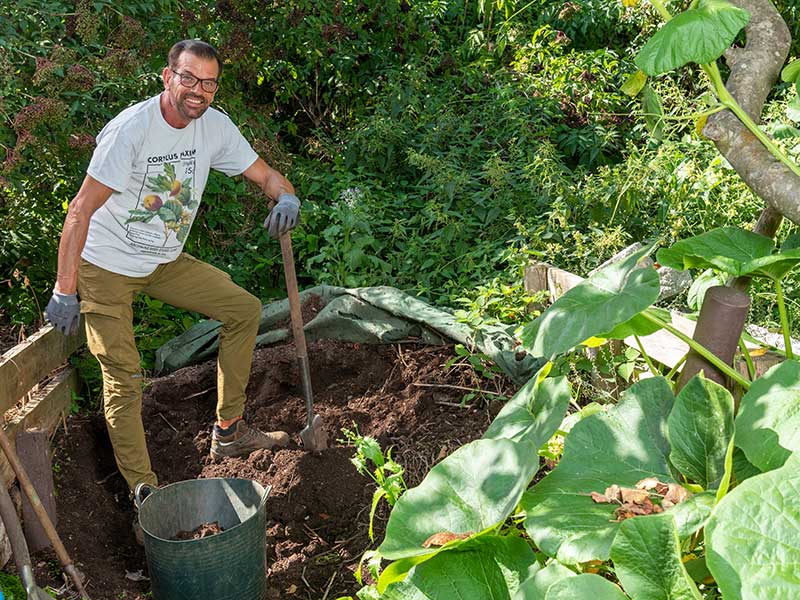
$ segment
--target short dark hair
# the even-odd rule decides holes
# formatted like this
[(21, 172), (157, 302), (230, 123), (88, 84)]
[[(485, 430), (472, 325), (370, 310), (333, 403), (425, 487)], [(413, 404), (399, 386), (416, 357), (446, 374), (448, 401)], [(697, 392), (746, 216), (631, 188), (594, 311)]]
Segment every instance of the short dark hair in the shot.
[(180, 41), (173, 45), (168, 54), (168, 63), (171, 68), (176, 68), (179, 57), (186, 51), (200, 58), (209, 60), (214, 59), (218, 65), (218, 78), (222, 72), (222, 61), (217, 50), (209, 44), (200, 40), (188, 39)]

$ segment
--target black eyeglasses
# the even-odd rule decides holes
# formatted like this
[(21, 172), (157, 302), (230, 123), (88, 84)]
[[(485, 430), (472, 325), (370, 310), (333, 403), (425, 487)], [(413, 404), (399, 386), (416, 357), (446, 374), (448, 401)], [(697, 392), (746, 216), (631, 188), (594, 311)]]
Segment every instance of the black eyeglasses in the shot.
[(218, 88), (219, 84), (216, 79), (201, 79), (193, 75), (186, 73), (181, 73), (171, 68), (172, 72), (179, 76), (180, 84), (188, 88), (194, 88), (199, 81), (203, 90), (208, 93), (214, 93)]

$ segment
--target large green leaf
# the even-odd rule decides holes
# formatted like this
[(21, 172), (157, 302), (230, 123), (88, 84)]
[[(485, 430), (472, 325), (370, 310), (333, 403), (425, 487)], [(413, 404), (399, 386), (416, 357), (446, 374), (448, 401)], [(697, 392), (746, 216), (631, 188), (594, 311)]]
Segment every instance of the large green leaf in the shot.
[(713, 492), (702, 492), (691, 496), (686, 500), (669, 509), (668, 514), (672, 515), (675, 520), (679, 537), (683, 538), (691, 535), (705, 526), (712, 513), (713, 509), (716, 504), (716, 494)]
[(680, 270), (692, 268), (704, 269), (713, 268), (735, 276), (759, 275), (775, 279), (781, 278), (800, 263), (800, 249), (793, 249), (774, 254), (774, 243), (772, 239), (746, 230), (734, 227), (722, 227), (678, 242), (671, 247), (659, 250), (656, 257), (660, 264)]
[(782, 466), (791, 452), (800, 450), (800, 361), (788, 360), (773, 367), (764, 375), (753, 382), (750, 389), (741, 400), (738, 414), (735, 421), (736, 433), (736, 445), (743, 450), (748, 461), (764, 472)]
[(748, 479), (732, 490), (717, 506), (705, 529), (707, 564), (726, 600), (771, 600), (796, 598), (800, 589), (800, 504), (800, 455), (794, 454), (788, 459), (783, 467)]
[(545, 600), (628, 600), (627, 596), (614, 584), (598, 575), (590, 574), (583, 574), (563, 579), (553, 584), (548, 590)]
[(677, 15), (656, 32), (635, 58), (636, 66), (650, 76), (668, 72), (689, 63), (704, 64), (712, 62), (719, 58), (732, 43), (741, 29), (748, 23), (750, 16), (747, 12), (734, 6), (724, 0), (701, 0), (696, 8), (687, 10)]
[(577, 574), (559, 563), (554, 561), (523, 582), (514, 599), (515, 600), (545, 600), (547, 592), (554, 583), (568, 577), (573, 577)]
[(748, 461), (744, 452), (740, 447), (735, 447), (733, 455), (733, 477), (736, 482), (741, 482), (762, 472), (760, 469)]
[(733, 399), (729, 391), (718, 384), (697, 375), (680, 391), (668, 419), (668, 438), (671, 446), (670, 459), (673, 466), (683, 475), (706, 489), (718, 487), (725, 470), (725, 455), (734, 430)]
[[(608, 339), (624, 339), (630, 336), (647, 336), (660, 330), (661, 326), (652, 322), (640, 313), (628, 320), (618, 325), (608, 332), (601, 333), (598, 337)], [(655, 315), (661, 320), (667, 323), (671, 323), (672, 317), (670, 311), (651, 306), (646, 309), (651, 315)]]
[(414, 567), (404, 581), (389, 585), (381, 596), (382, 600), (509, 600), (517, 594), (522, 582), (531, 577), (539, 568), (532, 550), (526, 542), (518, 537), (484, 536), (473, 540), (455, 550), (444, 551), (429, 560)]
[(550, 357), (567, 351), (591, 337), (610, 330), (632, 318), (657, 300), (660, 289), (658, 272), (652, 267), (639, 267), (638, 262), (652, 251), (653, 246), (649, 246), (619, 262), (602, 269), (583, 281), (560, 297), (537, 319), (524, 328), (520, 338), (523, 345), (536, 356)]
[(761, 275), (767, 277), (773, 280), (780, 280), (789, 272), (796, 268), (800, 262), (800, 249), (793, 249), (757, 259), (753, 261), (745, 266), (746, 274)]
[(571, 391), (567, 378), (562, 376), (543, 380), (537, 374), (510, 399), (495, 418), (483, 437), (485, 439), (509, 439), (516, 442), (522, 441), (527, 442), (536, 448), (541, 447), (556, 431), (564, 417), (571, 397)]
[(625, 520), (621, 525), (611, 548), (611, 558), (614, 563), (615, 573), (626, 592), (637, 600), (702, 600), (697, 588), (687, 572), (681, 559), (680, 541), (674, 517), (670, 512), (629, 519)]
[(464, 534), (469, 532), (477, 533), (505, 520), (515, 508), (538, 468), (537, 448), (524, 443), (516, 443), (506, 439), (477, 440), (462, 447), (431, 469), (422, 483), (402, 495), (391, 513), (383, 543), (378, 548), (379, 554), (390, 560), (435, 553), (437, 548), (424, 548), (423, 544), (430, 536), (440, 533)]
[(666, 419), (673, 405), (674, 397), (666, 380), (660, 377), (643, 380), (635, 384), (624, 393), (619, 404), (604, 412), (586, 418), (577, 423), (566, 438), (563, 457), (557, 467), (523, 496), (522, 505), (526, 513), (525, 528), (542, 551), (568, 564), (607, 559), (612, 542), (619, 526), (614, 517), (615, 505), (594, 503), (590, 496), (592, 491), (603, 493), (608, 486), (615, 484), (630, 488), (642, 479), (653, 476), (664, 482), (673, 482), (667, 458), (669, 448), (666, 436)]
[(774, 242), (770, 238), (736, 227), (722, 227), (678, 242), (669, 248), (660, 249), (657, 253), (657, 260), (661, 265), (680, 270), (692, 268), (714, 268), (736, 276), (742, 275), (742, 266), (755, 259), (769, 255), (774, 248)]
[(724, 285), (727, 276), (723, 275), (712, 269), (707, 269), (697, 276), (691, 286), (687, 293), (687, 304), (691, 311), (699, 311), (704, 300), (705, 295), (710, 288), (716, 286)]

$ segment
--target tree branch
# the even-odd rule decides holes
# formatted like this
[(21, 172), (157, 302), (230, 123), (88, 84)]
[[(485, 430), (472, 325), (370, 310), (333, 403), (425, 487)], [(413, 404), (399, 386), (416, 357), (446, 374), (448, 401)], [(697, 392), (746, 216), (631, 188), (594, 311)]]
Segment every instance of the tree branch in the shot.
[[(791, 42), (791, 34), (785, 22), (770, 0), (729, 0), (735, 5), (751, 13), (751, 20), (746, 29), (747, 44), (743, 49), (733, 48), (726, 55), (731, 72), (726, 84), (728, 90), (742, 107), (756, 122), (760, 121), (762, 108), (787, 58)], [(793, 222), (800, 224), (800, 178), (773, 156), (744, 126), (729, 110), (711, 116), (703, 132), (705, 136), (714, 141), (718, 149), (757, 196), (766, 201), (767, 205)], [(775, 215), (768, 215), (766, 221), (775, 226)]]

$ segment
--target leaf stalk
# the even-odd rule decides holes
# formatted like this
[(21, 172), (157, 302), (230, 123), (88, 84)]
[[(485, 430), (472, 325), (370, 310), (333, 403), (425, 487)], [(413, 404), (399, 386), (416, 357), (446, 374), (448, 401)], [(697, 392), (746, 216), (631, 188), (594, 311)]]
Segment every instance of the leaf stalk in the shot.
[(647, 308), (640, 314), (647, 319), (663, 328), (688, 345), (695, 352), (747, 391), (750, 387), (750, 383), (729, 365), (728, 365), (706, 348), (670, 324), (664, 321), (654, 314)]

